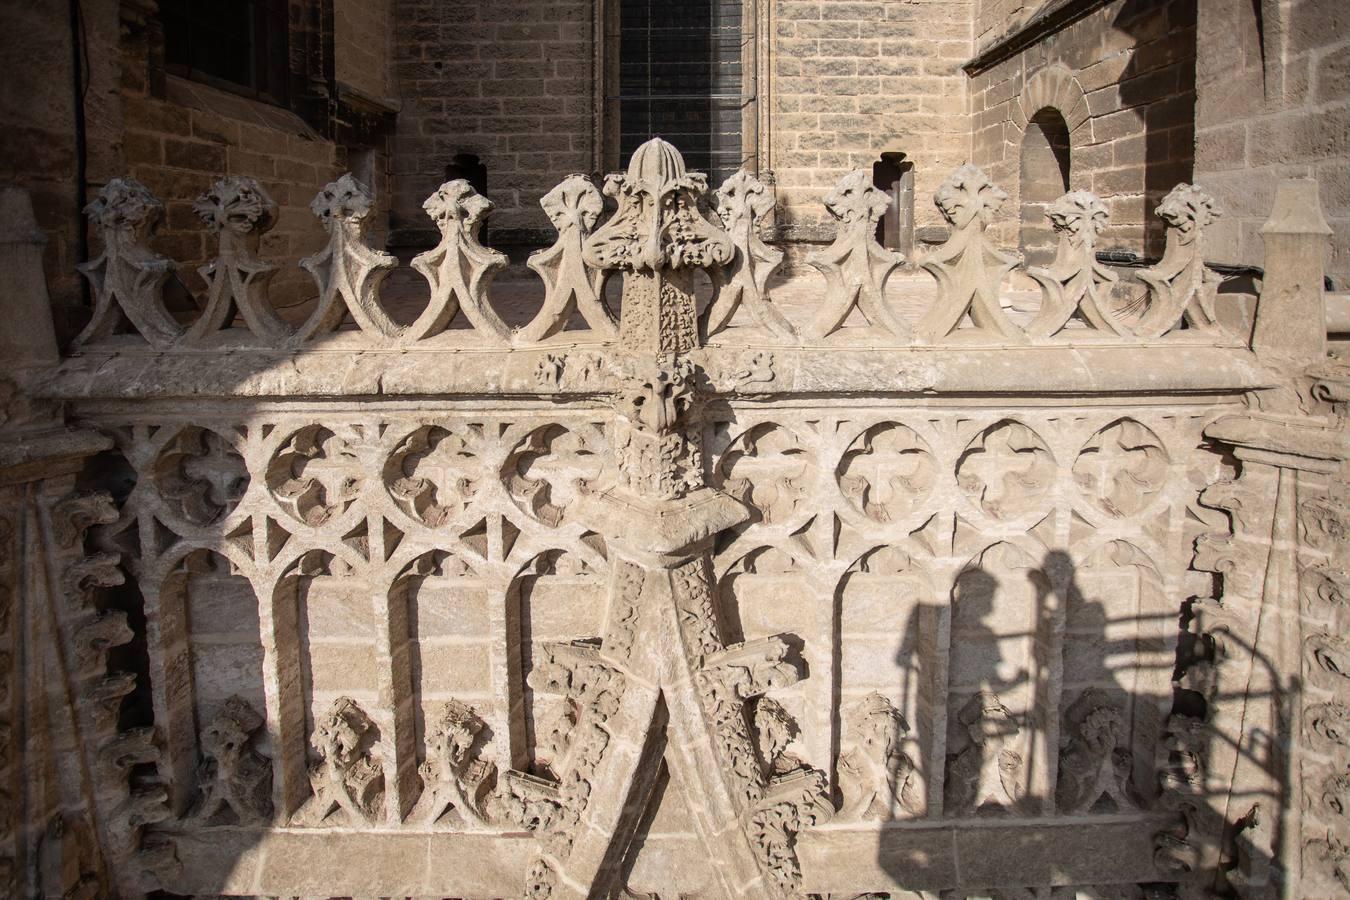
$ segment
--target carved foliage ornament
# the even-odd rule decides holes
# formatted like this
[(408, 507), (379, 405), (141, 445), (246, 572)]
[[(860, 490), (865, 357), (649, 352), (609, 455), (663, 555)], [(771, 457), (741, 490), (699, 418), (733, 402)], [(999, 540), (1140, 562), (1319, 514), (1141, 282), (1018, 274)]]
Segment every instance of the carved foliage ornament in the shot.
[(479, 335), (489, 341), (506, 344), (510, 338), (510, 330), (493, 309), (488, 298), (489, 287), (496, 274), (508, 264), (507, 256), (481, 245), (479, 237), (483, 222), (493, 207), (492, 202), (477, 193), (466, 180), (456, 179), (443, 184), (424, 202), (423, 207), (440, 231), (441, 241), (436, 247), (415, 257), (411, 265), (428, 281), (431, 292), (430, 303), (403, 335), (408, 340), (420, 340), (442, 333), (461, 309)]
[(586, 322), (597, 335), (605, 339), (617, 337), (617, 324), (603, 300), (604, 272), (588, 267), (583, 254), (584, 243), (588, 239), (603, 208), (601, 194), (586, 176), (574, 174), (569, 176), (541, 198), (540, 204), (559, 233), (553, 247), (533, 253), (526, 264), (544, 280), (545, 295), (542, 307), (531, 322), (520, 331), (519, 340), (530, 342), (538, 341), (558, 333), (566, 327), (573, 313), (579, 311)]
[(190, 818), (203, 824), (234, 824), (244, 826), (262, 824), (270, 820), (272, 812), (271, 794), (272, 776), (271, 761), (260, 755), (252, 746), (253, 737), (265, 725), (262, 716), (240, 696), (232, 696), (223, 705), (221, 710), (201, 734), (202, 763), (198, 768), (199, 800)]
[(604, 192), (618, 201), (618, 212), (585, 243), (585, 257), (592, 265), (604, 269), (618, 268), (655, 273), (661, 270), (724, 265), (731, 260), (733, 249), (729, 236), (702, 215), (697, 201), (708, 190), (704, 173), (689, 173), (677, 148), (656, 137), (637, 148), (625, 174), (607, 175)]
[(1205, 267), (1203, 255), (1203, 230), (1219, 216), (1220, 212), (1214, 199), (1197, 186), (1182, 184), (1174, 188), (1155, 209), (1167, 228), (1164, 254), (1157, 266), (1139, 272), (1138, 276), (1148, 287), (1147, 305), (1134, 329), (1135, 334), (1144, 338), (1158, 338), (1176, 329), (1183, 323), (1191, 330), (1209, 332), (1220, 330), (1214, 305), (1220, 276)]
[(897, 807), (905, 817), (923, 814), (924, 802), (913, 762), (901, 748), (901, 740), (910, 730), (902, 715), (886, 697), (874, 692), (855, 703), (847, 713), (847, 730), (838, 763), (838, 781), (843, 803), (838, 814), (842, 820), (892, 819)]
[(218, 239), (218, 256), (198, 270), (208, 287), (206, 307), (187, 332), (188, 340), (199, 340), (230, 326), (237, 310), (251, 331), (269, 342), (278, 343), (289, 337), (291, 329), (276, 315), (265, 289), (277, 269), (257, 257), (259, 238), (276, 224), (277, 204), (254, 179), (243, 176), (228, 176), (216, 182), (194, 202), (192, 209)]
[(384, 776), (378, 757), (379, 731), (365, 712), (353, 699), (342, 697), (334, 701), (328, 712), (317, 724), (313, 740), (319, 758), (309, 771), (313, 795), (295, 816), (298, 823), (311, 825), (349, 825), (372, 824), (379, 820), (384, 798)]
[(727, 327), (739, 306), (744, 305), (757, 323), (778, 337), (790, 340), (795, 338), (795, 329), (768, 300), (767, 283), (783, 261), (783, 252), (764, 243), (760, 237), (757, 224), (773, 211), (774, 201), (772, 190), (743, 169), (728, 177), (717, 192), (716, 211), (734, 246), (734, 255), (730, 263), (717, 273), (715, 297), (706, 314), (705, 333), (710, 337)]
[(482, 827), (487, 824), (487, 796), (495, 776), (495, 765), (477, 755), (477, 746), (486, 726), (473, 709), (456, 700), (450, 700), (433, 725), (427, 741), (427, 758), (420, 768), (425, 788), (411, 817), (428, 825), (434, 824), (450, 812), (457, 817), (462, 825)]
[(864, 170), (856, 170), (844, 176), (824, 199), (825, 208), (839, 223), (835, 239), (829, 247), (808, 257), (808, 261), (823, 273), (827, 282), (825, 300), (821, 311), (807, 330), (808, 337), (820, 339), (840, 328), (856, 306), (870, 323), (901, 339), (909, 338), (910, 326), (894, 314), (886, 304), (883, 293), (885, 282), (892, 270), (904, 262), (903, 255), (883, 247), (876, 240), (877, 223), (890, 205), (889, 196), (873, 185), (871, 174)]
[(320, 220), (330, 239), (322, 250), (300, 261), (300, 266), (310, 272), (318, 286), (319, 296), (315, 310), (292, 339), (297, 343), (336, 330), (349, 313), (363, 333), (378, 339), (392, 338), (400, 329), (383, 310), (378, 301), (380, 283), (398, 263), (394, 256), (370, 248), (363, 238), (367, 217), (375, 205), (371, 190), (348, 173), (323, 188), (310, 204), (310, 209)]
[(987, 806), (1017, 812), (1024, 763), (1021, 754), (1011, 746), (1021, 730), (1011, 713), (993, 692), (980, 692), (972, 697), (961, 710), (958, 717), (968, 736), (968, 744), (949, 763), (947, 775), (946, 812), (950, 815), (972, 816)]
[(664, 356), (653, 359), (636, 357), (623, 375), (617, 401), (615, 429), (615, 449), (621, 483), (631, 491), (658, 499), (675, 499), (702, 485), (702, 451), (699, 431), (692, 425), (690, 413), (696, 401), (695, 370), (688, 358)]
[(1049, 337), (1059, 332), (1075, 317), (1079, 318), (1089, 331), (1109, 335), (1122, 335), (1127, 332), (1107, 304), (1107, 293), (1119, 277), (1096, 260), (1096, 241), (1109, 222), (1109, 215), (1105, 205), (1096, 195), (1086, 191), (1072, 191), (1058, 198), (1048, 209), (1047, 215), (1059, 239), (1056, 256), (1047, 268), (1030, 267), (1026, 273), (1040, 284), (1042, 292), (1042, 304), (1038, 315), (1026, 328), (1031, 337)]
[(952, 229), (950, 239), (919, 260), (919, 265), (935, 278), (938, 289), (938, 298), (918, 326), (920, 336), (930, 341), (938, 341), (953, 336), (968, 315), (976, 335), (1004, 342), (1022, 342), (1026, 336), (1007, 317), (1000, 304), (1000, 288), (1004, 277), (1018, 262), (1018, 258), (996, 248), (984, 232), (1008, 197), (978, 167), (963, 164), (940, 185), (935, 197), (935, 204)]
[(98, 257), (79, 266), (79, 271), (90, 281), (93, 292), (92, 319), (75, 340), (75, 347), (111, 337), (127, 322), (153, 347), (168, 347), (182, 335), (183, 329), (163, 304), (163, 286), (174, 273), (175, 263), (151, 250), (147, 243), (154, 234), (164, 215), (164, 206), (146, 187), (134, 178), (113, 178), (84, 209), (102, 244), (102, 252)]

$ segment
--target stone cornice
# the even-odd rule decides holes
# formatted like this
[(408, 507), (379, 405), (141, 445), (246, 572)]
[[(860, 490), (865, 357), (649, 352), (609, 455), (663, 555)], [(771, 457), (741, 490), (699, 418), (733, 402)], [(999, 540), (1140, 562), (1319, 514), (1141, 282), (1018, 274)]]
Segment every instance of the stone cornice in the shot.
[(974, 76), (1033, 45), (1048, 35), (1055, 33), (1099, 8), (1108, 4), (1112, 0), (1050, 0), (1026, 21), (990, 43), (963, 65), (964, 71), (969, 75)]

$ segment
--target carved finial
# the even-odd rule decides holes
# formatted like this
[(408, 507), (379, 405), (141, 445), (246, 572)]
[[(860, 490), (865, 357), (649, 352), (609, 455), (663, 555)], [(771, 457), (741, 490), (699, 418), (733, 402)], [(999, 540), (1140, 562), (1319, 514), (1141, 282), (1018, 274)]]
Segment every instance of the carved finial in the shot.
[(1005, 341), (1023, 341), (1025, 336), (1007, 317), (1000, 305), (1000, 287), (1005, 276), (1017, 263), (1017, 258), (996, 248), (984, 232), (1008, 197), (978, 167), (963, 164), (940, 185), (935, 197), (935, 204), (952, 229), (949, 239), (920, 260), (920, 265), (938, 281), (938, 299), (919, 325), (919, 335), (932, 342), (951, 336), (968, 313), (977, 333)]
[(1206, 268), (1203, 259), (1203, 231), (1221, 214), (1214, 199), (1197, 186), (1179, 183), (1155, 209), (1167, 228), (1164, 256), (1157, 266), (1139, 272), (1138, 277), (1148, 285), (1148, 298), (1143, 314), (1133, 330), (1140, 337), (1157, 338), (1175, 329), (1184, 321), (1190, 329), (1213, 332), (1220, 329), (1214, 306), (1220, 276)]
[(510, 340), (510, 329), (491, 307), (488, 292), (491, 281), (509, 262), (504, 254), (481, 245), (478, 238), (483, 222), (494, 206), (491, 201), (478, 194), (465, 179), (456, 179), (442, 184), (422, 205), (442, 234), (438, 246), (415, 257), (411, 264), (429, 283), (431, 290), (430, 304), (407, 330), (407, 339), (419, 340), (439, 334), (445, 330), (461, 309), (476, 331), (489, 340), (504, 343)]
[(132, 177), (111, 179), (83, 210), (101, 238), (103, 250), (100, 256), (79, 266), (79, 271), (89, 279), (94, 293), (94, 306), (91, 320), (73, 343), (77, 346), (108, 338), (129, 322), (153, 347), (167, 347), (182, 335), (182, 328), (163, 305), (162, 288), (174, 271), (174, 262), (150, 250), (147, 244), (163, 218), (164, 206), (146, 187)]
[(617, 324), (603, 302), (604, 272), (587, 266), (583, 253), (583, 247), (603, 209), (601, 194), (585, 175), (572, 174), (539, 200), (559, 234), (553, 247), (533, 253), (526, 264), (544, 280), (546, 293), (543, 306), (534, 318), (517, 336), (524, 342), (541, 340), (563, 330), (574, 311), (579, 309), (586, 322), (597, 335), (607, 340), (617, 337)]
[(626, 174), (607, 176), (604, 192), (618, 201), (618, 212), (584, 243), (584, 257), (590, 265), (603, 269), (621, 269), (625, 273), (619, 341), (629, 350), (663, 353), (688, 351), (699, 344), (692, 270), (727, 264), (733, 256), (732, 240), (699, 210), (699, 198), (707, 192), (706, 175), (687, 172), (678, 150), (656, 137), (636, 150)]
[(262, 716), (244, 699), (236, 695), (226, 700), (218, 714), (202, 732), (200, 742), (204, 758), (198, 769), (199, 800), (190, 817), (203, 824), (232, 824), (244, 826), (270, 821), (272, 811), (271, 794), (272, 772), (270, 762), (252, 747), (253, 736), (265, 725)]
[(728, 177), (717, 192), (717, 213), (733, 244), (735, 253), (731, 262), (719, 275), (716, 294), (706, 313), (705, 334), (710, 337), (726, 327), (742, 302), (758, 323), (779, 337), (791, 340), (796, 336), (792, 325), (770, 303), (767, 294), (767, 283), (782, 262), (784, 253), (762, 242), (756, 224), (774, 209), (774, 198), (769, 188), (743, 169)]
[(876, 240), (876, 225), (890, 204), (890, 197), (873, 185), (870, 174), (864, 170), (856, 170), (844, 176), (824, 198), (824, 206), (839, 223), (834, 242), (827, 249), (809, 255), (807, 260), (824, 274), (827, 284), (823, 308), (807, 330), (809, 337), (822, 338), (838, 329), (856, 305), (872, 325), (882, 327), (897, 338), (909, 339), (911, 328), (887, 307), (883, 294), (884, 284), (891, 271), (905, 261), (903, 255), (883, 247)]
[[(328, 712), (317, 724), (313, 740), (319, 758), (309, 773), (313, 796), (295, 817), (298, 822), (309, 825), (336, 824), (372, 824), (379, 819), (384, 797), (384, 774), (375, 757), (379, 734), (375, 725), (355, 701), (345, 696), (334, 701)], [(336, 813), (345, 814), (346, 822), (331, 821), (329, 817)]]
[(193, 210), (209, 229), (218, 235), (218, 253), (215, 259), (198, 270), (208, 285), (208, 296), (205, 309), (188, 331), (188, 340), (200, 340), (213, 333), (229, 327), (237, 310), (254, 333), (270, 342), (281, 342), (289, 336), (291, 330), (276, 314), (267, 298), (266, 287), (277, 268), (257, 258), (259, 238), (276, 224), (278, 206), (255, 179), (242, 176), (228, 176), (219, 180), (193, 203)]
[(1096, 260), (1095, 242), (1110, 220), (1106, 205), (1095, 195), (1085, 190), (1065, 193), (1048, 208), (1047, 215), (1055, 232), (1059, 233), (1059, 244), (1055, 258), (1047, 268), (1031, 267), (1026, 273), (1040, 284), (1043, 296), (1041, 310), (1026, 330), (1032, 337), (1049, 337), (1060, 331), (1076, 313), (1092, 332), (1114, 335), (1126, 334), (1125, 330), (1107, 307), (1105, 293), (1118, 277)]
[(394, 337), (400, 330), (383, 310), (378, 299), (380, 284), (397, 262), (391, 255), (369, 248), (364, 239), (365, 221), (375, 202), (370, 190), (349, 173), (323, 187), (309, 206), (329, 234), (329, 242), (322, 251), (300, 260), (300, 266), (310, 272), (319, 288), (318, 304), (311, 316), (298, 330), (292, 341), (298, 343), (316, 335), (328, 333), (338, 328), (349, 312), (363, 333), (384, 338)]

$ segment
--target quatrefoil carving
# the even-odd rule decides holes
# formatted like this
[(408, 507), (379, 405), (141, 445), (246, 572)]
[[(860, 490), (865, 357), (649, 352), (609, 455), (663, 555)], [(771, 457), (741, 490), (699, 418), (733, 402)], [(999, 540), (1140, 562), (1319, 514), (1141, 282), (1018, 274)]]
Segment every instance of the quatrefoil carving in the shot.
[(777, 424), (766, 423), (754, 427), (737, 438), (724, 455), (718, 467), (723, 489), (757, 511), (763, 524), (778, 525), (792, 521), (806, 505), (815, 479), (816, 464), (814, 456), (791, 431)]
[(323, 426), (315, 424), (304, 427), (292, 434), (276, 451), (267, 471), (267, 485), (275, 500), (295, 519), (312, 527), (320, 526), (346, 511), (359, 495), (363, 478), (363, 464), (346, 438)]
[(868, 428), (854, 440), (841, 459), (836, 473), (840, 490), (856, 510), (876, 522), (892, 522), (911, 514), (928, 495), (936, 478), (936, 466), (930, 446), (913, 430), (899, 423), (885, 422)]
[(248, 469), (238, 449), (231, 440), (214, 431), (196, 426), (187, 426), (178, 431), (161, 449), (154, 464), (154, 476), (161, 498), (177, 514), (194, 525), (210, 525), (224, 518), (237, 506), (249, 483)]
[(602, 450), (604, 440), (597, 427), (573, 430), (554, 424), (536, 429), (519, 442), (509, 455), (501, 473), (503, 483), (516, 506), (532, 518), (550, 527), (562, 524), (566, 511), (600, 474), (603, 467)]
[(419, 428), (401, 440), (385, 464), (384, 481), (394, 502), (409, 516), (429, 527), (439, 527), (461, 515), (477, 493), (480, 483), (482, 431), (480, 426), (471, 426), (463, 433), (450, 431), (443, 427), (428, 425)]
[(958, 460), (956, 472), (959, 486), (986, 514), (998, 519), (1014, 518), (1027, 513), (1038, 507), (1050, 488), (1055, 474), (1056, 464), (1044, 441), (1028, 426), (1012, 420), (1005, 420), (989, 427), (976, 436)]
[(1130, 516), (1142, 511), (1163, 487), (1169, 467), (1169, 457), (1157, 435), (1147, 427), (1132, 419), (1120, 419), (1101, 429), (1091, 437), (1080, 451), (1073, 465), (1074, 480), (1085, 495), (1099, 508), (1115, 518)]

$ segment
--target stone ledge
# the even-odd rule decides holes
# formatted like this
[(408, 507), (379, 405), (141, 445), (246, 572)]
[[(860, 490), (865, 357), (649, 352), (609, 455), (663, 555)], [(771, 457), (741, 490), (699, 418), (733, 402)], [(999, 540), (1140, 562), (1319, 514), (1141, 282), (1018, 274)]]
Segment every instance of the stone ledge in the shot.
[(812, 829), (801, 833), (797, 847), (802, 867), (804, 892), (852, 894), (900, 889), (911, 891), (977, 890), (1009, 882), (1009, 872), (1018, 871), (1018, 884), (1027, 887), (1168, 881), (1176, 878), (1157, 871), (1153, 864), (1153, 834), (1171, 824), (1167, 817), (1111, 817), (1107, 816), (1010, 821), (980, 819), (940, 823), (913, 822)]
[[(351, 832), (328, 829), (259, 831), (225, 828), (171, 835), (182, 871), (173, 883), (174, 892), (211, 895), (280, 896), (306, 895), (317, 896), (440, 896), (503, 897), (520, 895), (528, 862), (538, 843), (529, 835), (407, 832), (397, 831)], [(379, 841), (380, 853), (368, 853), (373, 838)]]
[[(607, 395), (614, 383), (602, 364), (615, 351), (602, 344), (546, 345), (538, 349), (494, 350), (448, 347), (437, 349), (365, 349), (339, 340), (297, 352), (252, 350), (198, 352), (92, 351), (66, 359), (32, 389), (42, 397), (63, 400), (302, 399), (306, 402), (342, 399), (502, 396), (556, 398)], [(1238, 394), (1275, 385), (1275, 377), (1247, 350), (1166, 341), (1149, 345), (957, 346), (892, 348), (857, 346), (787, 347), (710, 347), (690, 354), (705, 370), (712, 390), (762, 398), (799, 394), (1028, 396), (1175, 394)], [(767, 365), (756, 357), (772, 356)]]

